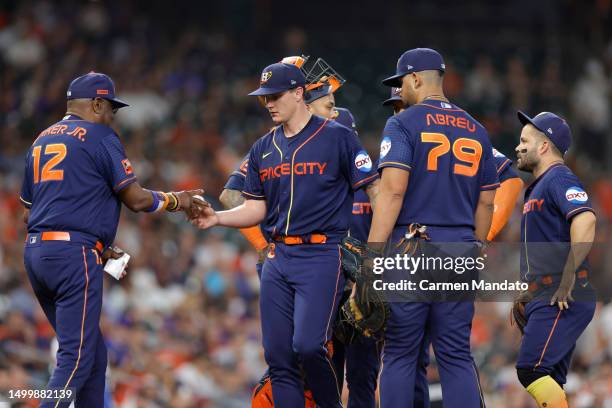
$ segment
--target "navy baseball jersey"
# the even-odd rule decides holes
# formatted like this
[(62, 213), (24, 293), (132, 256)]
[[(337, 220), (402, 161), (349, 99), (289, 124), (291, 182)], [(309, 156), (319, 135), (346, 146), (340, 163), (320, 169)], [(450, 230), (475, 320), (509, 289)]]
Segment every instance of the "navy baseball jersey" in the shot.
[[(372, 220), (372, 215), (373, 215), (369, 197), (364, 189), (355, 190), (349, 231), (350, 229), (350, 235), (363, 242), (367, 241)], [(350, 110), (343, 108), (336, 108), (337, 114), (335, 120), (344, 126), (355, 131), (355, 134), (357, 134), (355, 119)]]
[(348, 128), (356, 131), (356, 125), (354, 117), (349, 109), (339, 107), (335, 109), (337, 113), (334, 119), (337, 122)]
[(224, 189), (240, 191), (243, 191), (244, 187), (245, 180), (247, 172), (249, 155), (247, 154), (241, 161), (241, 163), (239, 167), (231, 173), (224, 187)]
[(513, 178), (518, 178), (518, 174), (511, 168), (512, 162), (509, 158), (502, 153), (497, 150), (498, 149), (493, 148), (492, 151), (496, 166), (498, 178), (500, 183), (506, 180)]
[(26, 155), (25, 173), (20, 198), (24, 205), (30, 209), (28, 224), (28, 232), (33, 233), (45, 231), (72, 231), (92, 234), (106, 246), (114, 241), (120, 215), (121, 203), (117, 195), (120, 190), (137, 180), (118, 136), (110, 127), (82, 120), (77, 115), (67, 115), (63, 120), (44, 130), (37, 138)]
[(306, 126), (296, 135), (289, 138), (285, 137), (282, 126), (277, 127), (256, 142), (249, 153), (249, 164), (243, 193), (247, 199), (266, 200), (267, 214), (262, 226), (266, 233), (273, 237), (280, 236), (304, 236), (314, 233), (326, 234), (329, 242), (338, 242), (348, 231), (354, 190), (361, 188), (378, 177), (371, 160), (353, 131), (333, 121), (313, 115)]
[[(543, 275), (561, 275), (567, 256), (571, 240), (570, 233), (570, 220), (576, 215), (586, 211), (594, 212), (587, 194), (579, 180), (568, 167), (562, 164), (557, 164), (552, 166), (541, 175), (526, 189), (521, 222), (521, 236), (524, 244), (521, 259), (521, 275), (523, 279), (528, 281)], [(586, 261), (578, 268), (586, 268)]]
[(437, 100), (428, 100), (422, 103), (414, 105), (399, 114), (388, 119), (382, 138), (381, 145), (379, 171), (390, 166), (411, 172), (406, 194), (406, 199), (398, 217), (396, 225), (408, 225), (415, 222), (432, 226), (474, 228), (474, 215), (481, 190), (498, 189), (499, 182), (490, 142), (485, 128), (464, 111), (453, 104)]

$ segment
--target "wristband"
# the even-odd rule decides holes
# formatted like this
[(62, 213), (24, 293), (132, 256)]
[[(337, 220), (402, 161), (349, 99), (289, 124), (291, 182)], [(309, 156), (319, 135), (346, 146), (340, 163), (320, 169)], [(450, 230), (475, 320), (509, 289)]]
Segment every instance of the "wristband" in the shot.
[(166, 209), (169, 203), (169, 199), (167, 194), (163, 192), (159, 191), (155, 191), (147, 190), (152, 194), (153, 202), (152, 206), (144, 212), (158, 212)]
[(180, 210), (180, 204), (178, 196), (173, 192), (169, 192), (168, 195), (170, 202), (168, 206), (166, 208), (167, 211), (171, 212), (175, 212)]

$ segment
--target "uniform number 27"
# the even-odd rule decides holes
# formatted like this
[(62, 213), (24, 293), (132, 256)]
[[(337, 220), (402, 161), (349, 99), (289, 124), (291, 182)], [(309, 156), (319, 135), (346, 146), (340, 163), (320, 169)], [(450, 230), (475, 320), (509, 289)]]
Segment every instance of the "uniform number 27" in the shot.
[[(452, 144), (452, 153), (456, 159), (464, 164), (456, 163), (453, 166), (453, 173), (456, 174), (471, 177), (477, 174), (482, 154), (482, 145), (476, 140), (465, 138), (459, 138)], [(438, 171), (438, 158), (443, 155), (447, 154), (451, 149), (450, 141), (443, 133), (435, 133), (423, 132), (421, 135), (421, 141), (425, 143), (432, 143), (437, 145), (429, 151), (427, 159), (427, 171)]]
[(33, 173), (34, 183), (36, 184), (40, 182), (53, 181), (62, 181), (64, 177), (64, 170), (53, 169), (64, 160), (67, 152), (66, 145), (61, 143), (56, 144), (49, 144), (45, 146), (44, 154), (53, 156), (45, 163), (40, 173), (40, 159), (42, 146), (38, 146), (34, 147), (32, 152), (33, 160)]

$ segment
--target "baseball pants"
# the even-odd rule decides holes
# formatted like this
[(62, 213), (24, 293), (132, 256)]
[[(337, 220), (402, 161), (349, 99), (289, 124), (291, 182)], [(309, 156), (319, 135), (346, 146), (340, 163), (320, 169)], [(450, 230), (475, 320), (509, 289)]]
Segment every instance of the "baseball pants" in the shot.
[[(385, 334), (385, 342), (382, 354), (382, 363), (380, 379), (381, 408), (408, 407), (415, 407), (417, 402), (416, 391), (417, 373), (424, 362), (423, 357), (426, 353), (427, 335), (432, 343), (439, 369), (444, 403), (445, 407), (475, 408), (484, 406), (477, 369), (470, 352), (470, 338), (474, 307), (473, 301), (424, 301), (390, 302), (390, 316)], [(474, 235), (471, 229), (428, 228), (427, 232), (432, 242), (457, 242), (466, 241)], [(395, 243), (405, 234), (406, 228), (396, 227), (392, 238)]]
[(265, 358), (269, 366), (275, 407), (280, 408), (304, 407), (304, 383), (302, 369), (309, 387), (318, 406), (324, 408), (337, 408), (341, 405), (336, 373), (327, 352), (326, 344), (331, 338), (336, 314), (344, 285), (344, 277), (341, 269), (339, 248), (337, 244), (318, 244), (294, 245), (276, 244), (267, 257), (262, 273), (260, 302), (263, 342)]
[(522, 339), (516, 366), (518, 368), (526, 368), (549, 375), (560, 385), (565, 384), (573, 353), (577, 340), (593, 318), (595, 309), (595, 302), (571, 302), (569, 309), (561, 311), (556, 304), (552, 306), (547, 302), (534, 301), (527, 304), (525, 311), (528, 322), (524, 329), (524, 334)]
[[(28, 234), (24, 255), (25, 267), (34, 292), (47, 318), (55, 330), (59, 345), (57, 356), (57, 364), (47, 385), (47, 389), (62, 390), (71, 388), (76, 407), (104, 407), (105, 374), (107, 363), (107, 350), (99, 326), (102, 303), (103, 277), (103, 269), (100, 255), (94, 246), (75, 242), (47, 241), (41, 242), (38, 234)], [(70, 401), (48, 401), (42, 403), (40, 407), (69, 407)]]

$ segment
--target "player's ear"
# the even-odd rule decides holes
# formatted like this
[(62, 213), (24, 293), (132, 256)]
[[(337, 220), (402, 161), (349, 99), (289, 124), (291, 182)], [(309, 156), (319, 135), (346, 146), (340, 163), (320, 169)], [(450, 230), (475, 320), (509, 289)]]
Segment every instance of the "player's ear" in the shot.
[(298, 101), (304, 99), (304, 89), (303, 87), (299, 87), (295, 89), (295, 94)]
[(100, 98), (94, 98), (92, 101), (92, 109), (95, 114), (100, 115), (104, 112), (104, 101)]

